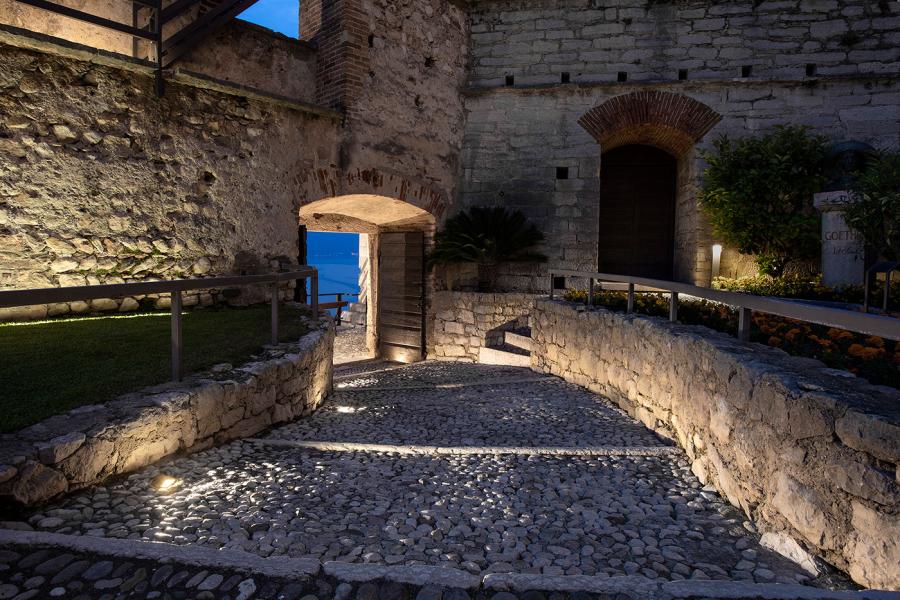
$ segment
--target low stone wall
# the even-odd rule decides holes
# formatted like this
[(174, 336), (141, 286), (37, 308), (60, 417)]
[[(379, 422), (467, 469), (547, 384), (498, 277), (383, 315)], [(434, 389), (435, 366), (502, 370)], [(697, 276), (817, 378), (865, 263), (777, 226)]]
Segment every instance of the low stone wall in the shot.
[(533, 308), (535, 295), (519, 293), (488, 293), (440, 291), (433, 295), (433, 308), (434, 320), (432, 338), (429, 342), (429, 359), (477, 362), (480, 347), (502, 340), (502, 331), (530, 325), (529, 318)]
[(693, 460), (693, 471), (702, 482), (712, 484), (731, 502), (753, 519), (781, 551), (802, 559), (806, 549), (847, 572), (861, 585), (900, 590), (900, 492), (897, 484), (900, 459), (900, 391), (872, 385), (845, 372), (835, 371), (814, 360), (792, 357), (779, 350), (756, 344), (748, 345), (726, 335), (702, 327), (677, 325), (661, 319), (594, 310), (562, 302), (537, 299), (532, 319), (533, 369), (553, 374), (609, 397), (650, 428), (675, 438)]
[(198, 451), (229, 440), (253, 435), (270, 426), (312, 413), (331, 390), (334, 326), (326, 319), (313, 324), (313, 329), (297, 341), (268, 348), (255, 361), (236, 368), (224, 365), (190, 377), (177, 384), (169, 383), (126, 395), (104, 404), (83, 406), (53, 417), (15, 433), (0, 435), (0, 501), (19, 506), (35, 505), (58, 495), (101, 482), (109, 477), (133, 471), (179, 451)]

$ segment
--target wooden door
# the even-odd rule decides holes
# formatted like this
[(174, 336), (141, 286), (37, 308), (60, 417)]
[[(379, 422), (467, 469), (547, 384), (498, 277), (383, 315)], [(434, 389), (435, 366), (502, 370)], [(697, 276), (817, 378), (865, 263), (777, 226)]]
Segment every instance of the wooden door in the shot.
[(425, 269), (423, 232), (379, 233), (378, 282), (378, 326), (379, 354), (381, 358), (405, 363), (419, 361), (424, 358)]
[(676, 175), (676, 159), (664, 151), (649, 146), (630, 145), (614, 149), (603, 154), (601, 162), (598, 263), (600, 272), (671, 280), (673, 272)]

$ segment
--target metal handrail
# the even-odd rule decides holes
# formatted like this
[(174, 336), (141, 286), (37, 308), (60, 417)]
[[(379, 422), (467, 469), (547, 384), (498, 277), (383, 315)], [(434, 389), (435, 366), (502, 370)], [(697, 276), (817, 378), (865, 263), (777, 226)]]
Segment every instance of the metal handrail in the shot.
[(628, 284), (627, 297), (627, 312), (633, 312), (635, 286), (644, 286), (670, 295), (669, 316), (671, 321), (677, 321), (678, 295), (683, 294), (737, 307), (739, 316), (738, 337), (743, 341), (749, 341), (752, 312), (770, 314), (830, 327), (834, 327), (893, 340), (900, 340), (900, 319), (801, 303), (795, 301), (701, 287), (683, 283), (639, 277), (593, 272), (569, 270), (551, 270), (550, 275), (550, 299), (554, 298), (554, 277), (576, 277), (590, 280), (586, 304), (590, 305), (594, 292), (595, 281), (609, 281)]
[(170, 293), (172, 380), (179, 381), (182, 376), (181, 362), (182, 338), (181, 314), (182, 308), (182, 291), (253, 285), (271, 284), (271, 342), (277, 345), (279, 338), (279, 318), (278, 311), (280, 282), (309, 278), (311, 291), (309, 304), (313, 315), (318, 315), (319, 307), (318, 296), (318, 271), (315, 267), (305, 266), (296, 270), (262, 275), (232, 276), (140, 282), (117, 284), (27, 289), (0, 291), (0, 308), (5, 308), (114, 297)]

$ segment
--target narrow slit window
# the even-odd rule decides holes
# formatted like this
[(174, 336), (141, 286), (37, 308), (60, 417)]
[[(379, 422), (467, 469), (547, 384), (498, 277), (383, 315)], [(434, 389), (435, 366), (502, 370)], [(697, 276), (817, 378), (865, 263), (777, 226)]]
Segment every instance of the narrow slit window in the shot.
[(678, 72), (678, 79), (683, 81), (688, 79), (688, 70), (686, 69), (679, 69)]
[(569, 178), (569, 167), (556, 167), (556, 180), (565, 180)]
[(751, 77), (752, 73), (752, 66), (750, 65), (746, 65), (741, 67), (741, 77), (743, 78), (747, 78)]
[(805, 72), (807, 77), (814, 77), (816, 74), (816, 65), (811, 63), (807, 64), (806, 65)]
[(515, 82), (515, 77), (512, 75), (507, 75), (505, 78), (505, 85), (508, 86), (514, 86)]
[(628, 78), (628, 76), (627, 72), (622, 71), (617, 73), (617, 81), (620, 82), (626, 82)]
[(566, 72), (562, 72), (564, 73), (561, 73), (561, 83), (566, 84), (566, 83), (570, 83), (570, 73)]

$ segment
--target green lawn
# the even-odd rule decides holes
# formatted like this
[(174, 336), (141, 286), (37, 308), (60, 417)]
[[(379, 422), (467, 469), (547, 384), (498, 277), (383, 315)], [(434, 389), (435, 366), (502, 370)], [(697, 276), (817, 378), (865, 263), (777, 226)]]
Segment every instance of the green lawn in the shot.
[[(28, 323), (0, 324), (0, 432), (10, 432), (81, 405), (105, 402), (117, 396), (143, 387), (168, 381), (170, 377), (170, 323), (169, 312), (74, 318)], [(250, 308), (204, 308), (185, 312), (183, 316), (183, 372), (187, 374), (220, 363), (240, 364), (270, 340), (270, 309), (268, 305)], [(281, 341), (295, 341), (308, 330), (301, 320), (302, 310), (283, 306), (280, 311)]]

